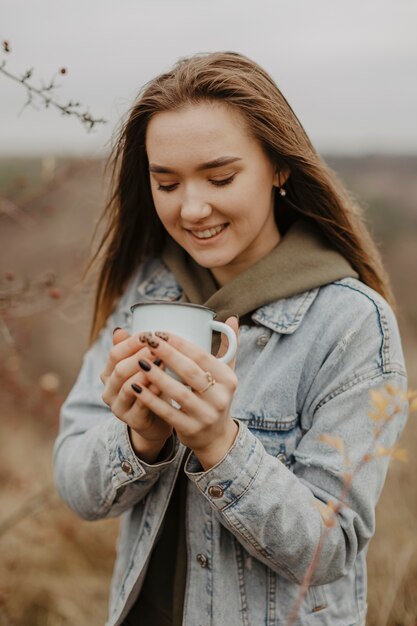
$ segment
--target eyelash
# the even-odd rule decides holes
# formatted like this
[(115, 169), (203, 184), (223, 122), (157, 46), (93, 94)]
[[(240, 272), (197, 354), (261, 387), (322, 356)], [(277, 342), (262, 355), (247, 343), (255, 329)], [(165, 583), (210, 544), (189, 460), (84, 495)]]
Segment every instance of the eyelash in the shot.
[[(221, 186), (225, 186), (231, 183), (235, 177), (235, 174), (234, 174), (228, 178), (221, 180), (217, 180), (219, 181), (212, 180), (210, 181), (213, 185), (221, 187)], [(177, 184), (163, 186), (163, 185), (159, 184), (157, 189), (168, 193), (175, 190)]]

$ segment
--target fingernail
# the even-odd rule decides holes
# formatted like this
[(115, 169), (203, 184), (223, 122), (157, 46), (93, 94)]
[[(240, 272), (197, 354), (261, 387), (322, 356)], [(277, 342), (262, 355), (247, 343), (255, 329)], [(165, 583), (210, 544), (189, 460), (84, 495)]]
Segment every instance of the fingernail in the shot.
[(145, 371), (149, 372), (151, 370), (151, 366), (146, 360), (142, 359), (141, 358), (138, 362), (139, 366)]
[(154, 334), (160, 338), (165, 341), (168, 341), (169, 337), (169, 336), (166, 332), (160, 331), (156, 331)]
[(147, 336), (146, 339), (145, 339), (148, 345), (153, 348), (157, 348), (159, 346), (159, 342), (155, 340), (152, 336)]
[(240, 318), (238, 314), (233, 314), (233, 318), (234, 317), (237, 319), (238, 323)]
[(142, 387), (141, 387), (135, 383), (131, 384), (131, 386), (135, 392), (140, 393), (142, 392)]
[(121, 327), (117, 327), (119, 326), (115, 327), (113, 331), (113, 336), (117, 330), (121, 329)]
[(162, 364), (162, 360), (161, 358), (157, 358), (156, 360), (155, 358), (154, 365), (160, 366)]
[(139, 337), (139, 340), (143, 343), (145, 343), (146, 342), (148, 337), (150, 338), (152, 337), (152, 333), (148, 332), (144, 332), (146, 333), (142, 333)]

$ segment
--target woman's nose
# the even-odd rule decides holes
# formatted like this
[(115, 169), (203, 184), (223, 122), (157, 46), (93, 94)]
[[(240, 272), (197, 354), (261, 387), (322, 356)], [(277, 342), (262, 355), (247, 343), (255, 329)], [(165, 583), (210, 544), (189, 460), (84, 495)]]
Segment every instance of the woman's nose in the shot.
[(184, 199), (181, 206), (181, 218), (185, 221), (197, 221), (209, 216), (212, 210), (211, 205), (200, 198), (195, 196), (191, 197), (185, 198)]

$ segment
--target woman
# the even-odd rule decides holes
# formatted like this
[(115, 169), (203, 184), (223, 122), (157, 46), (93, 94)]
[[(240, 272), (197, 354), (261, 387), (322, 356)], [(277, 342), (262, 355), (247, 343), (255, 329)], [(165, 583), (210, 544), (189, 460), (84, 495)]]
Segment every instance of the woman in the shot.
[[(348, 626), (366, 624), (366, 548), (375, 528), (375, 507), (387, 472), (387, 456), (371, 460), (375, 434), (369, 414), (371, 393), (387, 384), (391, 394), (406, 389), (406, 374), (391, 292), (378, 253), (356, 207), (313, 148), (296, 116), (270, 77), (258, 65), (238, 53), (215, 53), (192, 56), (146, 85), (133, 107), (113, 151), (113, 190), (106, 210), (107, 226), (98, 251), (102, 253), (90, 347), (77, 381), (62, 408), (61, 430), (55, 446), (55, 477), (60, 494), (81, 517), (93, 520), (123, 514), (107, 624), (247, 626), (286, 624)], [(219, 362), (214, 355), (227, 349), (214, 343), (211, 355), (174, 335), (130, 333), (130, 306), (137, 302), (162, 299), (207, 304), (239, 334), (237, 358), (230, 366)], [(406, 402), (399, 403), (377, 436), (387, 449), (396, 442), (406, 419)], [(167, 376), (165, 365), (179, 374), (188, 386)]]

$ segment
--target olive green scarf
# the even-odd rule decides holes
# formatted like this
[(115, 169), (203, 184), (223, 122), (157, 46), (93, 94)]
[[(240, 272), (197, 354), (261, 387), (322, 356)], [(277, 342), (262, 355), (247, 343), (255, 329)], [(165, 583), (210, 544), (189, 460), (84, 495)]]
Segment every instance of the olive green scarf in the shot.
[(273, 249), (264, 257), (224, 285), (219, 288), (210, 270), (202, 267), (174, 240), (169, 237), (162, 255), (163, 261), (173, 273), (184, 291), (184, 300), (197, 304), (202, 304), (214, 310), (219, 321), (224, 321), (230, 316), (236, 314), (240, 317), (262, 306), (283, 298), (289, 297), (348, 276), (358, 278), (357, 274), (346, 259), (339, 252), (332, 248), (314, 223), (301, 217), (292, 226)]

